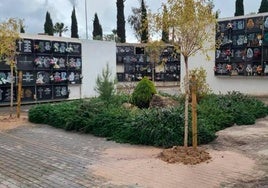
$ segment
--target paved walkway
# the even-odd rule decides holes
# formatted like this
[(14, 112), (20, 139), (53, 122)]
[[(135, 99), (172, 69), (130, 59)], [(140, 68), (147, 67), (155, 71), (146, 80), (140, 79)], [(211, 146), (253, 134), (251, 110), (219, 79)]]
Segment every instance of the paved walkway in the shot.
[(96, 162), (101, 152), (108, 147), (116, 147), (117, 144), (113, 142), (108, 142), (101, 138), (94, 137), (89, 135), (82, 135), (74, 133), (70, 133), (44, 125), (39, 125), (35, 127), (23, 127), (7, 132), (0, 132), (0, 188), (5, 187), (26, 187), (54, 187), (58, 188), (67, 187), (73, 188), (92, 187), (115, 187), (95, 176), (90, 172), (88, 167)]
[[(252, 162), (253, 160), (237, 154), (238, 160), (233, 160), (228, 153), (213, 155), (215, 160), (207, 165), (203, 164), (196, 167), (188, 167), (156, 161), (155, 157), (150, 154), (158, 151), (149, 152), (148, 147), (142, 147), (138, 150), (127, 144), (118, 144), (101, 138), (83, 134), (68, 132), (45, 125), (36, 125), (34, 126), (24, 126), (5, 132), (0, 132), (0, 188), (37, 187), (73, 188), (92, 187), (115, 188), (159, 187), (163, 188), (178, 187), (188, 188), (211, 187), (233, 187), (232, 184), (220, 183), (226, 181), (227, 178), (232, 181), (232, 176), (238, 175), (238, 177), (252, 177), (257, 174), (252, 174), (242, 173), (244, 169), (248, 170), (246, 166), (250, 164), (249, 168), (256, 168)], [(259, 128), (267, 129), (268, 117), (259, 122)], [(266, 151), (268, 134), (263, 135), (265, 141), (261, 151)], [(267, 155), (261, 155), (263, 164), (267, 164)], [(267, 177), (267, 168), (265, 168), (260, 175)], [(264, 188), (268, 187), (263, 180), (260, 187)], [(145, 155), (138, 155), (145, 149)], [(216, 162), (221, 168), (213, 166)], [(218, 186), (209, 186), (213, 183), (220, 185)], [(207, 166), (211, 166), (211, 170), (207, 170)], [(230, 160), (229, 164), (223, 160)], [(181, 169), (187, 170), (182, 173)], [(224, 140), (231, 140), (229, 137)], [(132, 150), (129, 150), (125, 152), (127, 148)], [(230, 171), (221, 171), (226, 169)], [(241, 184), (243, 188), (245, 184)]]

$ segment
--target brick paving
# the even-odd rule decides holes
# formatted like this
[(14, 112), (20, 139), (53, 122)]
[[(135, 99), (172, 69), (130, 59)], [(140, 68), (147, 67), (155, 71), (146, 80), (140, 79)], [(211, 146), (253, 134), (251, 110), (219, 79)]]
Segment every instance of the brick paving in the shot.
[(99, 153), (110, 145), (116, 147), (115, 142), (108, 142), (101, 138), (97, 138), (89, 135), (82, 135), (74, 133), (70, 133), (44, 125), (33, 127), (23, 127), (7, 132), (0, 132), (0, 188), (5, 187), (15, 188), (18, 187), (57, 187), (55, 188), (64, 187), (80, 188), (85, 187), (116, 187), (93, 175), (89, 170), (89, 166), (93, 164), (97, 160)]

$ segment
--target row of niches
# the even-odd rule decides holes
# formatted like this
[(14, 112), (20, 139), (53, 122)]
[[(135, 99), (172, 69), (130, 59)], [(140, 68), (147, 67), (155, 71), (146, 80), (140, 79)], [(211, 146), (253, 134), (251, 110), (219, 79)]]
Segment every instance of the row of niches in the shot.
[(267, 59), (268, 57), (268, 50), (263, 50), (262, 48), (258, 47), (253, 48), (249, 48), (245, 47), (247, 48), (236, 48), (232, 49), (228, 48), (222, 49), (216, 49), (216, 53), (215, 56), (216, 62), (224, 62), (222, 61), (231, 62), (239, 62), (244, 61), (248, 62), (253, 61), (260, 61), (263, 57), (263, 59)]
[(218, 22), (217, 27), (217, 33), (221, 33), (232, 30), (233, 31), (241, 31), (245, 30), (249, 32), (254, 31), (264, 30), (268, 29), (268, 16), (260, 16), (256, 17), (250, 17), (243, 19), (238, 19), (222, 21)]
[(264, 62), (263, 64), (257, 62), (251, 63), (245, 63), (240, 62), (242, 63), (216, 63), (216, 64), (214, 69), (215, 75), (220, 75), (239, 76), (268, 76), (268, 63)]
[[(21, 99), (23, 101), (39, 101), (43, 100), (60, 99), (68, 98), (69, 97), (69, 93), (68, 86), (66, 85), (58, 85), (56, 86), (23, 86), (22, 89), (21, 94), (22, 92)], [(10, 102), (11, 96), (11, 88), (9, 87), (1, 87), (0, 90), (0, 103)], [(17, 98), (17, 88), (14, 88), (13, 91), (13, 101), (16, 102)]]
[(40, 40), (24, 39), (22, 39), (17, 42), (17, 51), (20, 53), (28, 53), (26, 54), (32, 53), (53, 54), (64, 54), (81, 55), (81, 43), (71, 42), (58, 41)]
[[(139, 81), (143, 78), (146, 77), (152, 80), (153, 76), (153, 74), (145, 73), (117, 73), (117, 80), (120, 82), (126, 82)], [(175, 73), (171, 73), (159, 72), (154, 74), (154, 81), (179, 81), (180, 79), (180, 74), (179, 72)]]
[(172, 63), (166, 64), (163, 66), (159, 66), (155, 67), (151, 64), (140, 64), (136, 63), (138, 64), (128, 64), (124, 66), (124, 72), (127, 73), (152, 73), (153, 70), (156, 69), (155, 73), (156, 72), (174, 73), (179, 73), (180, 71), (180, 64), (178, 63)]
[[(154, 60), (151, 60), (149, 56), (143, 55), (135, 55), (131, 54), (133, 55), (117, 55), (117, 64), (129, 64), (138, 62), (143, 63), (149, 63), (153, 61)], [(180, 60), (180, 56), (176, 55), (172, 55), (168, 56), (160, 56), (157, 63), (159, 64), (164, 63), (175, 62), (179, 62)]]
[(264, 46), (268, 45), (268, 32), (263, 32), (265, 33), (259, 32), (256, 32), (252, 33), (235, 33), (229, 34), (223, 33), (217, 34), (216, 39), (216, 46), (217, 48), (234, 47), (253, 47)]
[[(82, 75), (80, 71), (54, 71), (50, 72), (46, 71), (23, 71), (22, 74), (22, 85), (37, 85), (58, 84), (62, 84), (66, 83), (73, 84), (80, 84), (82, 79)], [(8, 86), (10, 85), (12, 81), (11, 76), (11, 72), (9, 71), (0, 71), (0, 85), (3, 86)], [(13, 79), (13, 83), (18, 83), (18, 75), (15, 75)]]

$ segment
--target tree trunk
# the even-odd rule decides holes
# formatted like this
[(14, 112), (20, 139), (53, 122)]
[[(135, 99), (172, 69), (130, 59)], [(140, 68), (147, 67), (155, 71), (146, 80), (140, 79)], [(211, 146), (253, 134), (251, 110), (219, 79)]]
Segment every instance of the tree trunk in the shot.
[(189, 80), (188, 61), (188, 57), (186, 56), (184, 56), (185, 68), (186, 73), (185, 78), (185, 117), (184, 134), (184, 147), (188, 147), (188, 126), (189, 116), (188, 112), (189, 98)]

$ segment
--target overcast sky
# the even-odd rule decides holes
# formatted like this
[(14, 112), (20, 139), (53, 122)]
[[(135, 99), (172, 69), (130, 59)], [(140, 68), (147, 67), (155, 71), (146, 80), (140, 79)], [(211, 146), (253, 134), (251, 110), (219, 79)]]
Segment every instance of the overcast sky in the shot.
[[(80, 38), (86, 38), (86, 31), (85, 0), (0, 0), (0, 22), (10, 17), (24, 19), (26, 33), (36, 34), (44, 32), (44, 24), (46, 11), (50, 12), (53, 23), (62, 22), (70, 29), (71, 21), (71, 16), (73, 5), (76, 7), (76, 15), (78, 23), (78, 29)], [(116, 0), (86, 0), (87, 8), (87, 18), (89, 39), (93, 38), (92, 37), (93, 18), (96, 11), (103, 29), (104, 34), (109, 34), (112, 30), (116, 28)], [(233, 17), (235, 10), (235, 0), (214, 0), (215, 10), (220, 10), (220, 18), (229, 17)], [(245, 14), (253, 12), (258, 12), (261, 0), (244, 0), (244, 6)], [(125, 18), (127, 19), (130, 14), (131, 16), (131, 7), (139, 7), (139, 0), (125, 0)], [(158, 10), (161, 6), (161, 4), (166, 2), (166, 0), (145, 0), (146, 3), (153, 12)], [(133, 32), (130, 28), (128, 23), (126, 21), (126, 28), (127, 42), (135, 42)], [(70, 31), (64, 34), (64, 36), (70, 36)]]

